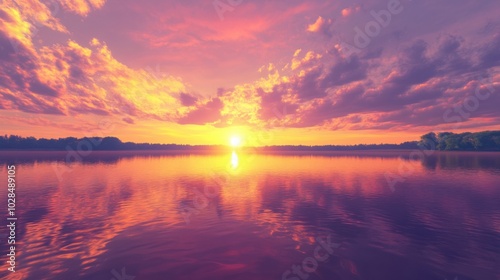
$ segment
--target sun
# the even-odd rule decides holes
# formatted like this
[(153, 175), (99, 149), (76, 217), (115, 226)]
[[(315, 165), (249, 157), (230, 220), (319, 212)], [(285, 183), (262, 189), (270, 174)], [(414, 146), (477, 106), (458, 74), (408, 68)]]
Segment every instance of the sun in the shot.
[(240, 136), (234, 135), (235, 136), (231, 136), (229, 140), (230, 146), (234, 147), (232, 148), (240, 147), (242, 143), (242, 140)]

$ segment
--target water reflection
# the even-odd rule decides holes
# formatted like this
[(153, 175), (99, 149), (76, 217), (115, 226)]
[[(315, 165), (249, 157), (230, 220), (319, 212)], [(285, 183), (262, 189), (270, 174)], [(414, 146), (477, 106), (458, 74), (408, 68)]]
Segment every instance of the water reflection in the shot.
[[(76, 171), (59, 181), (49, 161), (19, 164), (18, 214), (21, 219), (18, 235), (20, 239), (18, 259), (23, 264), (15, 275), (21, 279), (112, 279), (111, 270), (126, 267), (127, 273), (141, 279), (281, 279), (282, 273), (314, 252), (316, 237), (331, 235), (333, 240), (342, 245), (329, 262), (320, 266), (310, 279), (479, 279), (495, 279), (500, 275), (497, 265), (500, 261), (500, 191), (500, 165), (495, 154), (447, 154), (448, 160), (438, 159), (433, 170), (422, 164), (393, 193), (388, 186), (384, 173), (398, 170), (402, 159), (391, 156), (307, 156), (249, 155), (234, 151), (230, 155), (195, 155), (120, 157), (112, 163), (98, 161), (76, 165)], [(194, 210), (190, 223), (186, 225), (183, 210), (187, 207)], [(227, 173), (228, 166), (238, 169), (238, 173)], [(6, 167), (2, 164), (0, 175), (5, 177)], [(0, 277), (16, 279), (2, 271)], [(5, 189), (0, 189), (0, 195), (6, 196)], [(223, 178), (214, 181), (214, 174)]]
[[(226, 153), (225, 151), (167, 151), (122, 151), (114, 152), (96, 151), (91, 153), (87, 156), (80, 158), (83, 160), (75, 163), (73, 157), (69, 157), (70, 161), (68, 162), (68, 153), (64, 151), (18, 152), (20, 151), (0, 151), (0, 164), (9, 164), (13, 162), (27, 164), (32, 164), (46, 162), (61, 164), (96, 164), (101, 163), (111, 165), (117, 164), (121, 160), (136, 158), (167, 157), (181, 157), (201, 155), (211, 155), (217, 157)], [(479, 152), (454, 152), (428, 151), (429, 155), (424, 156), (420, 160), (421, 165), (428, 169), (478, 169), (497, 170), (500, 165), (500, 157), (497, 153)], [(392, 151), (360, 151), (316, 152), (283, 152), (278, 155), (285, 157), (327, 157), (387, 159), (400, 159), (408, 161), (412, 151), (405, 151), (396, 150)], [(252, 157), (240, 150), (239, 151), (233, 150), (231, 153), (231, 167), (235, 161), (240, 165), (243, 161), (237, 157), (245, 156), (244, 161), (252, 161)]]
[(231, 160), (231, 167), (234, 169), (238, 168), (238, 162), (239, 164), (238, 156), (236, 152), (237, 151), (232, 151)]

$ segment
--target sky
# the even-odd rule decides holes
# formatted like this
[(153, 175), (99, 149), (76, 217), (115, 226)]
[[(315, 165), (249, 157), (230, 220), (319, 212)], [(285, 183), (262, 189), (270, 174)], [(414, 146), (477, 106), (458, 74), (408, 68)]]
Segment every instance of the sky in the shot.
[(96, 136), (116, 136), (124, 141), (190, 144), (225, 144), (234, 136), (241, 137), (246, 145), (310, 145), (376, 143), (396, 143), (415, 140), (429, 131), (471, 131), (500, 130), (500, 2), (496, 0), (372, 0), (358, 1), (188, 0), (181, 1), (159, 0), (31, 0), (19, 1), (2, 0), (0, 9), (0, 128), (3, 134), (50, 138)]

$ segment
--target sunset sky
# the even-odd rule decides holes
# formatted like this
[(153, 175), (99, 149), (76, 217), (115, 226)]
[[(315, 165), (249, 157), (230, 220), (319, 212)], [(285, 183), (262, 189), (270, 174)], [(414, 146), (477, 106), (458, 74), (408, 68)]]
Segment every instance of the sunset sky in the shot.
[(42, 137), (116, 136), (125, 141), (191, 144), (225, 144), (236, 134), (248, 145), (394, 143), (418, 139), (425, 132), (500, 130), (500, 2), (496, 0), (400, 0), (331, 1), (211, 0), (109, 0), (31, 0), (17, 1), (3, 0), (0, 9), (0, 125), (2, 134)]

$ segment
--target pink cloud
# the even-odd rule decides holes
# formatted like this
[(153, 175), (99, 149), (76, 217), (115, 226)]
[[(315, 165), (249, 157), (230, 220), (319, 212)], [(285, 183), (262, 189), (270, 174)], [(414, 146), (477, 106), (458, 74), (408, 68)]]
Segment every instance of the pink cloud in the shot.
[[(278, 3), (267, 3), (263, 6), (252, 3), (245, 3), (238, 6), (223, 20), (219, 20), (211, 2), (202, 2), (195, 8), (191, 5), (176, 4), (167, 8), (167, 3), (154, 1), (154, 5), (132, 4), (133, 10), (141, 14), (148, 15), (147, 27), (140, 30), (133, 31), (134, 38), (148, 41), (150, 45), (155, 47), (168, 46), (181, 47), (199, 45), (209, 41), (238, 41), (255, 40), (260, 34), (269, 33), (273, 27), (311, 8), (311, 4), (306, 3), (290, 7), (283, 7)], [(169, 9), (169, 13), (159, 12), (165, 9)], [(274, 13), (279, 8), (280, 13)]]
[(352, 7), (349, 7), (342, 9), (341, 14), (344, 17), (348, 17), (354, 14), (355, 13), (359, 12), (361, 9), (362, 8), (358, 5), (356, 5)]
[(198, 105), (195, 109), (191, 111), (177, 121), (181, 124), (203, 124), (212, 123), (220, 120), (221, 116), (220, 112), (223, 107), (222, 101), (218, 98), (213, 98), (213, 99), (203, 104)]

